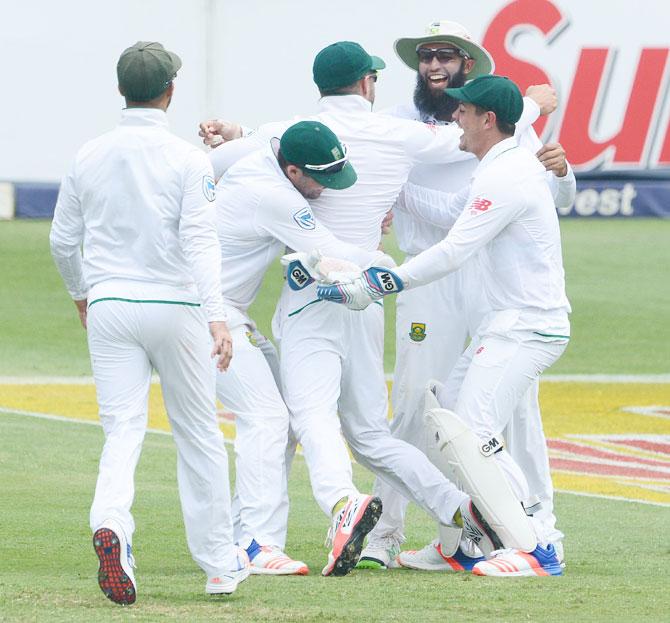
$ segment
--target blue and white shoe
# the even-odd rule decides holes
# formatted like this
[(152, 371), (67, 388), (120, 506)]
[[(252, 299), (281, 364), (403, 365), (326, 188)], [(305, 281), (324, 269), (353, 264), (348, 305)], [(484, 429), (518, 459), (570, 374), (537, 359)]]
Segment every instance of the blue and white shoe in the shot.
[(250, 562), (247, 553), (244, 549), (237, 547), (237, 552), (236, 569), (223, 571), (212, 577), (208, 577), (205, 589), (206, 593), (212, 595), (224, 594), (228, 595), (234, 593), (240, 583), (248, 578), (250, 573)]
[(527, 553), (517, 549), (506, 549), (495, 551), (490, 559), (477, 563), (472, 570), (473, 574), (481, 576), (510, 577), (560, 576), (564, 573), (553, 545), (549, 544), (546, 548), (538, 545), (533, 552)]

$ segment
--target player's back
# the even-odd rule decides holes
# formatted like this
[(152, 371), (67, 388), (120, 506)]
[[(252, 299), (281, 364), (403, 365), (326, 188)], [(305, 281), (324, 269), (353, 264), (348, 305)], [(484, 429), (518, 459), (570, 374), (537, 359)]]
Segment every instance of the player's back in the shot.
[(320, 111), (316, 118), (329, 127), (349, 149), (349, 157), (358, 177), (356, 184), (345, 190), (324, 190), (320, 198), (310, 202), (317, 218), (339, 238), (369, 250), (376, 249), (380, 241), (382, 220), (393, 205), (414, 164), (424, 159), (446, 162), (457, 156), (457, 129), (452, 134), (451, 143), (445, 134), (443, 141), (424, 124), (370, 112), (370, 102), (357, 95), (345, 95), (322, 98)]
[[(87, 281), (91, 286), (104, 280), (117, 278), (170, 284), (179, 286), (192, 283), (179, 243), (179, 225), (188, 162), (193, 161), (208, 170), (207, 158), (194, 147), (168, 132), (165, 113), (152, 109), (125, 109), (118, 127), (86, 144), (78, 152), (74, 170), (74, 187), (79, 198), (84, 222), (84, 268)], [(203, 194), (211, 180), (202, 179), (201, 201), (205, 200)]]

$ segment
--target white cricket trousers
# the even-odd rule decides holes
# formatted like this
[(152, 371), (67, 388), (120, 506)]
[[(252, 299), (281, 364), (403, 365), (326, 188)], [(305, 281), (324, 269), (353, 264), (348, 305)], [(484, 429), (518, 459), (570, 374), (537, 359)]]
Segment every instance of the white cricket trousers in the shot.
[[(390, 424), (393, 435), (410, 443), (426, 453), (427, 448), (423, 418), (423, 394), (430, 379), (446, 379), (463, 352), (468, 335), (474, 334), (486, 313), (486, 303), (479, 290), (475, 257), (467, 265), (443, 278), (420, 287), (400, 293), (397, 298), (396, 315), (396, 358), (392, 394), (393, 418)], [(548, 451), (541, 420), (538, 396), (539, 383), (536, 379), (518, 403), (503, 435), (510, 453), (526, 475), (531, 496), (540, 500), (541, 508), (535, 515), (544, 522), (551, 541), (556, 542), (565, 536), (555, 527), (556, 518), (553, 512), (553, 486), (549, 469)], [(383, 512), (371, 535), (371, 539), (391, 536), (403, 540), (405, 515), (408, 499), (378, 478), (375, 482), (374, 492), (383, 500)], [(448, 556), (454, 554), (460, 541), (460, 530), (439, 525), (439, 537), (442, 552)], [(417, 329), (416, 324), (426, 325)]]
[(383, 307), (377, 303), (360, 312), (327, 302), (315, 302), (314, 289), (308, 288), (299, 293), (292, 292), (285, 286), (278, 311), (281, 346), (281, 374), (284, 398), (289, 409), (293, 432), (303, 447), (315, 498), (324, 512), (328, 514), (339, 499), (354, 492), (349, 458), (340, 433), (340, 427), (357, 461), (419, 505), (438, 521), (449, 525), (458, 506), (467, 497), (443, 476), (424, 454), (408, 443), (391, 436), (387, 420), (387, 394), (383, 364)]
[[(462, 294), (463, 284), (460, 270), (443, 278), (420, 287), (402, 292), (396, 298), (396, 359), (392, 390), (393, 418), (389, 425), (394, 437), (406, 441), (425, 453), (427, 448), (421, 407), (426, 386), (431, 379), (440, 378), (451, 370), (462, 353), (469, 333), (465, 303)], [(371, 538), (391, 535), (403, 541), (404, 520), (408, 499), (390, 485), (377, 478), (374, 487), (374, 493), (382, 498), (383, 511), (379, 521), (371, 533)], [(456, 548), (460, 537), (460, 530), (452, 529), (456, 537)]]
[[(537, 382), (541, 373), (559, 359), (567, 345), (567, 339), (546, 340), (535, 338), (531, 331), (511, 331), (506, 335), (487, 333), (485, 329), (482, 334), (475, 337), (455, 366), (437, 396), (438, 400), (443, 407), (453, 410), (472, 430), (480, 439), (487, 440), (502, 433), (511, 421), (517, 407), (533, 384)], [(523, 467), (511, 455), (506, 448), (495, 455), (515, 494), (521, 502), (528, 502), (531, 492)], [(547, 544), (554, 537), (545, 522), (539, 518), (532, 520), (540, 541)], [(535, 410), (538, 420), (525, 423), (526, 428), (542, 431), (539, 410)], [(531, 437), (536, 440), (537, 435), (533, 433)]]
[(105, 436), (94, 499), (90, 514), (90, 526), (94, 531), (107, 519), (118, 520), (130, 544), (135, 527), (131, 511), (134, 495), (134, 476), (145, 434), (152, 366), (160, 376), (163, 397), (177, 450), (177, 477), (188, 545), (194, 560), (209, 577), (237, 567), (233, 541), (227, 456), (215, 413), (215, 375), (210, 359), (211, 341), (203, 312), (200, 308), (181, 304), (127, 302), (115, 300), (92, 301), (88, 311), (88, 341), (101, 419)]
[(235, 443), (236, 465), (235, 493), (233, 500), (235, 523), (235, 541), (246, 549), (254, 538), (260, 545), (275, 545), (284, 550), (288, 507), (283, 498), (287, 479), (285, 457), (288, 440), (289, 414), (278, 389), (275, 374), (278, 374), (278, 361), (274, 346), (251, 325), (230, 326), (234, 355), (228, 370), (217, 374), (217, 396), (224, 406), (235, 414), (236, 432)]

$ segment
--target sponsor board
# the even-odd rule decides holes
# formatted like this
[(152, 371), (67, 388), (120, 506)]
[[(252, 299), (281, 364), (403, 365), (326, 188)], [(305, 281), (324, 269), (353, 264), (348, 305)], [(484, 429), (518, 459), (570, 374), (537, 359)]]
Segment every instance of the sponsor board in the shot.
[[(545, 432), (548, 442), (554, 486), (559, 491), (670, 506), (670, 383), (629, 383), (553, 382), (541, 384), (540, 398)], [(86, 384), (0, 384), (0, 411), (32, 415), (57, 416), (89, 422), (98, 422), (94, 385)], [(152, 384), (149, 405), (149, 429), (168, 431), (169, 427), (158, 385)], [(228, 440), (235, 438), (234, 416), (222, 406), (218, 414), (222, 430)]]

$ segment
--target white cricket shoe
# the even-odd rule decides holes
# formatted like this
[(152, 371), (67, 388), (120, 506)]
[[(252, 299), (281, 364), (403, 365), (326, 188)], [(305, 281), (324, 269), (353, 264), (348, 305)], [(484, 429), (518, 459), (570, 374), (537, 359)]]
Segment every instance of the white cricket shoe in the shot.
[(328, 540), (332, 544), (332, 548), (328, 555), (328, 561), (322, 572), (323, 576), (335, 575), (340, 576), (348, 574), (356, 565), (359, 560), (365, 537), (372, 529), (377, 522), (382, 512), (382, 503), (380, 498), (367, 495), (358, 494), (349, 498), (344, 507), (334, 516), (329, 533)]
[(213, 595), (220, 594), (232, 594), (237, 588), (240, 583), (248, 578), (250, 573), (250, 565), (248, 556), (245, 550), (237, 547), (237, 568), (234, 570), (229, 570), (223, 571), (212, 577), (208, 577), (205, 589), (205, 593)]
[(437, 539), (419, 550), (409, 550), (401, 552), (397, 557), (397, 561), (401, 566), (418, 570), (431, 571), (454, 572), (471, 571), (475, 564), (485, 559), (482, 557), (473, 558), (464, 553), (460, 545), (456, 552), (451, 556), (445, 556), (442, 551), (440, 542)]
[(104, 594), (112, 601), (121, 605), (130, 605), (136, 601), (136, 583), (133, 570), (135, 564), (131, 549), (121, 526), (116, 520), (106, 520), (95, 532), (93, 538), (94, 549), (99, 560), (98, 581), (100, 587)]
[(563, 574), (562, 568), (553, 545), (549, 544), (545, 549), (539, 544), (533, 552), (528, 553), (515, 549), (505, 549), (494, 552), (492, 558), (476, 564), (473, 569), (473, 574), (481, 576), (506, 577), (526, 577), (549, 576), (559, 576)]
[(397, 568), (401, 565), (395, 559), (400, 553), (401, 540), (396, 535), (390, 535), (375, 539), (371, 539), (361, 553), (356, 569), (366, 569), (385, 570), (391, 568)]
[(277, 546), (261, 546), (257, 545), (257, 550), (251, 559), (250, 574), (255, 575), (308, 575), (309, 571), (308, 567), (304, 562), (292, 559)]

